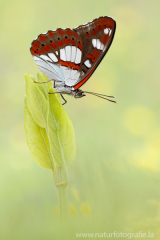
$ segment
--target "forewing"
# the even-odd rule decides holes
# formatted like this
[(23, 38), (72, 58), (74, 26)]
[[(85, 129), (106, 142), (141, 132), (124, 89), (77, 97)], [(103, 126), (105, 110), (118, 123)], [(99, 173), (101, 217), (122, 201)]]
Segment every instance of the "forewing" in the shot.
[(105, 55), (109, 48), (112, 42), (114, 35), (116, 27), (116, 23), (115, 20), (110, 17), (101, 17), (99, 18), (94, 20), (84, 25), (82, 25), (74, 29), (77, 33), (79, 33), (82, 38), (82, 47), (83, 45), (82, 54), (82, 59), (81, 70), (83, 74), (79, 77), (78, 81), (74, 87), (75, 90), (82, 86), (89, 78), (91, 75), (95, 70)]
[(114, 35), (116, 27), (116, 23), (112, 18), (108, 17), (101, 17), (83, 25), (82, 25), (72, 30), (70, 29), (58, 29), (54, 31), (49, 31), (44, 34), (40, 34), (37, 39), (32, 42), (30, 50), (33, 57), (40, 70), (51, 80), (63, 82), (68, 86), (74, 86), (75, 90), (84, 84), (89, 78), (105, 55), (109, 48), (112, 42)]

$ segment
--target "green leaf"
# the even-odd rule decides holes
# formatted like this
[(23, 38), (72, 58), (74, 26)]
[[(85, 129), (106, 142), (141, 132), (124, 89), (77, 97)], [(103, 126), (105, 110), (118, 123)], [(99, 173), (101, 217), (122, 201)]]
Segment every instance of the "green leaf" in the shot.
[[(60, 102), (57, 99), (56, 94), (49, 94), (49, 103), (48, 124), (48, 136), (50, 144), (50, 147), (51, 153), (57, 165), (62, 166), (64, 164), (68, 165), (74, 160), (75, 156), (75, 149), (74, 132), (72, 124), (68, 116)], [(52, 88), (51, 90), (50, 88), (50, 92), (53, 92)]]
[(46, 127), (46, 123), (48, 107), (48, 103), (44, 95), (37, 86), (35, 82), (34, 84), (30, 77), (26, 74), (25, 73), (26, 87), (27, 101), (28, 107), (33, 119), (40, 127), (44, 128)]
[[(48, 90), (52, 87), (53, 83), (53, 81), (51, 81), (47, 83)], [(47, 82), (49, 80), (43, 73), (42, 77), (43, 81)]]
[[(37, 83), (38, 88), (39, 88), (44, 95), (47, 100), (48, 100), (49, 96), (48, 91), (49, 93), (49, 89), (51, 89), (53, 84), (53, 81), (48, 82), (47, 83), (48, 79), (43, 73), (43, 76), (41, 76), (38, 72), (37, 77), (37, 81), (40, 82), (47, 82), (43, 84), (39, 84)], [(60, 94), (56, 94), (56, 96), (59, 102), (61, 103), (61, 98)], [(52, 89), (55, 93), (56, 91)], [(36, 81), (35, 79), (34, 81)]]
[[(47, 84), (49, 83), (40, 84), (36, 83), (37, 87), (40, 89), (44, 96), (45, 96), (46, 100), (48, 100), (48, 94), (49, 96), (48, 91), (48, 85)], [(42, 79), (42, 77), (38, 72), (37, 77), (37, 82), (41, 82), (39, 83), (44, 82), (49, 80), (47, 78), (45, 81), (43, 77)]]
[[(61, 103), (61, 98), (60, 94), (55, 91), (52, 87), (52, 83), (37, 84), (32, 81), (36, 81), (34, 77), (30, 77), (25, 73), (26, 85), (26, 89), (27, 97), (25, 100), (25, 129), (26, 133), (27, 141), (31, 154), (34, 159), (41, 167), (46, 168), (58, 169), (57, 166), (62, 167), (63, 171), (66, 172), (66, 166), (74, 160), (75, 156), (75, 151), (74, 132), (72, 124), (70, 120)], [(42, 76), (38, 74), (38, 82), (44, 82), (49, 80), (43, 75)], [(54, 94), (48, 94), (48, 92), (52, 93)]]
[(54, 164), (53, 165), (53, 160), (50, 153), (50, 148), (48, 138), (45, 129), (40, 127), (33, 119), (28, 108), (27, 103), (28, 101), (26, 97), (25, 98), (24, 103), (25, 101), (24, 116), (24, 124), (27, 142), (28, 146), (30, 150), (31, 155), (36, 162), (40, 167), (48, 169), (52, 169)]

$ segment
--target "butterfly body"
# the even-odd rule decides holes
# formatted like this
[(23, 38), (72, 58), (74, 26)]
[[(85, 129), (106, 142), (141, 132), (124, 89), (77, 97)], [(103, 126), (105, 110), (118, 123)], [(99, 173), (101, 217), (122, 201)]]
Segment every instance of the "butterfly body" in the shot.
[(59, 29), (53, 31), (49, 31), (45, 34), (41, 34), (32, 42), (30, 50), (33, 57), (40, 70), (48, 77), (49, 81), (53, 81), (53, 87), (59, 92), (63, 94), (68, 94), (73, 96), (77, 98), (84, 96), (83, 91), (78, 89), (88, 80), (99, 64), (105, 55), (109, 48), (112, 42), (114, 35), (116, 27), (116, 22), (110, 17), (101, 17), (88, 23), (73, 29), (68, 28), (64, 29), (59, 28)]
[(65, 83), (57, 82), (55, 80), (53, 87), (53, 88), (57, 90), (57, 92), (61, 93), (62, 94), (67, 94), (75, 97), (76, 98), (80, 98), (84, 96), (86, 96), (82, 93), (84, 92), (79, 89), (76, 89), (76, 91), (73, 87), (69, 87), (64, 84)]

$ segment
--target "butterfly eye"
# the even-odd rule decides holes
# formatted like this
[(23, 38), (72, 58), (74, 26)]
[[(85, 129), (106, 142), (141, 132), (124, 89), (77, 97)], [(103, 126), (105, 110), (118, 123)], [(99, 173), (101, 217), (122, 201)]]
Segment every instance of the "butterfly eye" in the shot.
[(67, 39), (67, 36), (64, 37)]
[(52, 43), (52, 40), (49, 41)]
[(77, 42), (80, 43), (80, 41)]
[(60, 40), (60, 38), (57, 39)]
[(37, 51), (39, 50), (37, 49), (36, 49)]
[(88, 32), (85, 33), (88, 34)]
[(74, 38), (71, 39), (74, 40)]
[(44, 44), (41, 45), (44, 46)]

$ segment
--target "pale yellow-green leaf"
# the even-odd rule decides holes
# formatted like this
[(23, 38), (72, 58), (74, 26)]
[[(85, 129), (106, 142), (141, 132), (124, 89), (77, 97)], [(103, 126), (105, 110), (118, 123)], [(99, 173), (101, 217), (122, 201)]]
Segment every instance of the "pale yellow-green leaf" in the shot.
[[(48, 98), (48, 86), (47, 84), (49, 83), (41, 83), (44, 82), (48, 81), (48, 80), (47, 76), (46, 78), (42, 77), (38, 72), (37, 74), (37, 80), (34, 76), (30, 75), (31, 80), (32, 78), (33, 83), (35, 83), (38, 88), (39, 88), (45, 97), (47, 100)], [(50, 85), (49, 89), (51, 87)]]
[(26, 74), (25, 75), (26, 85), (27, 103), (29, 110), (34, 120), (40, 127), (44, 128), (46, 127), (46, 123), (48, 107), (48, 103), (46, 99), (43, 94), (37, 86), (35, 82), (34, 84), (30, 77)]
[[(37, 80), (35, 81), (40, 82), (45, 82), (47, 83), (40, 84), (37, 83), (37, 85), (42, 92), (48, 101), (49, 94), (48, 93), (50, 88), (52, 88), (53, 82), (54, 81), (47, 82), (48, 80), (48, 79), (43, 73), (42, 77), (38, 72), (37, 76)], [(61, 98), (60, 94), (56, 94), (56, 96), (59, 102), (61, 103)], [(55, 92), (57, 92), (53, 89), (51, 89)]]
[[(47, 83), (48, 91), (53, 85), (54, 81), (51, 81)], [(43, 81), (47, 82), (49, 80), (43, 73), (42, 77)]]
[[(42, 83), (41, 85), (41, 82), (46, 82), (46, 81), (38, 72), (37, 77), (37, 82), (40, 82), (35, 84), (37, 85), (37, 86), (41, 91), (44, 95), (47, 101), (48, 99), (48, 87), (47, 83)], [(48, 82), (48, 79), (47, 80)]]
[(30, 79), (31, 78), (33, 82), (37, 80), (36, 79), (33, 75), (30, 75)]
[[(72, 124), (68, 116), (60, 102), (57, 99), (56, 94), (49, 94), (49, 103), (48, 124), (48, 136), (50, 144), (50, 149), (53, 157), (56, 162), (57, 165), (61, 166), (64, 164), (68, 165), (70, 163), (74, 160), (75, 156), (75, 149), (74, 132)], [(54, 90), (50, 89), (50, 93)]]
[(54, 163), (50, 153), (50, 148), (48, 138), (46, 132), (46, 130), (38, 125), (36, 123), (33, 119), (28, 108), (27, 103), (28, 102), (27, 97), (25, 97), (25, 101), (24, 118), (24, 124), (26, 135), (27, 143), (30, 150), (31, 155), (38, 165), (43, 168), (50, 169), (54, 168)]
[(61, 103), (61, 98), (60, 94), (55, 91), (52, 87), (52, 82), (42, 84), (34, 83), (34, 81), (43, 82), (49, 81), (44, 75), (42, 77), (39, 73), (36, 81), (34, 77), (29, 77), (26, 73), (25, 77), (26, 81), (26, 86), (27, 100), (27, 105), (25, 105), (25, 127), (28, 145), (32, 156), (39, 165), (44, 168), (51, 168), (56, 170), (59, 165), (65, 169), (66, 164), (67, 165), (73, 161), (75, 157), (75, 151), (74, 132), (72, 124), (70, 120)]

